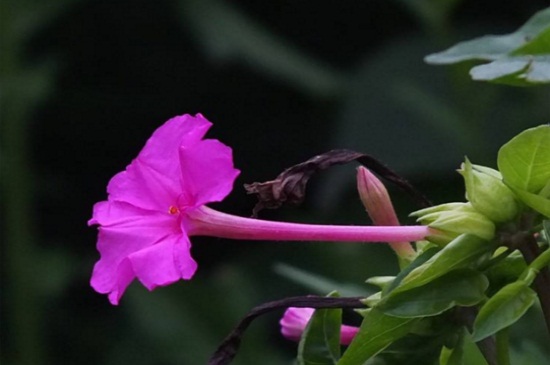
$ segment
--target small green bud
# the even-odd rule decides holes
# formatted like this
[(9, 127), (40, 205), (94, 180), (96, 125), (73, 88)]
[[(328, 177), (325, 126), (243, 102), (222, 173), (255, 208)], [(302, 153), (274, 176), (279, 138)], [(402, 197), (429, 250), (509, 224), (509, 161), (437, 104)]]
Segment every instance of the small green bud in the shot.
[(466, 197), (475, 209), (495, 222), (505, 222), (514, 218), (519, 213), (519, 205), (513, 192), (503, 183), (501, 174), (496, 170), (483, 166), (473, 165), (467, 158), (458, 172), (462, 175), (465, 181), (466, 191)]
[(427, 237), (429, 241), (439, 244), (447, 244), (455, 238), (464, 233), (470, 233), (486, 240), (490, 240), (494, 237), (495, 231), (495, 225), (489, 218), (475, 210), (470, 203), (450, 203), (424, 209), (410, 214), (418, 217), (417, 221), (439, 231)]

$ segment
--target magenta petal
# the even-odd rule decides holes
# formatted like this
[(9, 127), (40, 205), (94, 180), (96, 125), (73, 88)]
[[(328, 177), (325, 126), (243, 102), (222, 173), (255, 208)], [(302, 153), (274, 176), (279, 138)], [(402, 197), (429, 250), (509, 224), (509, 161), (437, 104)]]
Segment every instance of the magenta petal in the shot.
[(216, 140), (204, 140), (192, 146), (183, 145), (179, 148), (181, 168), (183, 197), (185, 205), (196, 207), (211, 202), (221, 201), (227, 196), (232, 189), (234, 181), (240, 172), (233, 167), (232, 149)]
[(133, 271), (126, 260), (131, 254), (164, 241), (172, 237), (181, 237), (182, 235), (177, 217), (172, 215), (144, 210), (123, 202), (102, 202), (95, 205), (93, 218), (90, 222), (94, 224), (100, 224), (97, 247), (102, 258), (95, 264), (91, 280), (92, 288), (101, 293), (111, 293), (110, 298), (113, 303), (113, 298), (119, 298), (126, 287), (133, 278)]
[(180, 175), (178, 148), (183, 144), (193, 145), (201, 140), (212, 124), (200, 114), (193, 116), (186, 114), (170, 119), (155, 131), (139, 154), (138, 159), (167, 177), (179, 179)]
[(162, 211), (168, 212), (170, 206), (177, 204), (177, 199), (181, 188), (179, 183), (180, 175), (178, 171), (177, 176), (168, 176), (161, 173), (136, 158), (124, 171), (117, 174), (111, 179), (107, 188), (109, 195), (109, 200), (122, 201), (144, 209)]
[(112, 178), (108, 186), (109, 200), (125, 201), (141, 208), (164, 211), (168, 210), (171, 205), (175, 205), (181, 189), (180, 182), (181, 177), (178, 148), (182, 145), (196, 145), (212, 125), (199, 113), (196, 117), (185, 115), (172, 118), (156, 130), (146, 143), (139, 155), (124, 171), (119, 173)]
[(295, 341), (299, 341), (306, 326), (313, 315), (315, 311), (313, 308), (305, 308), (289, 307), (285, 312), (279, 323), (281, 327), (281, 332), (285, 338)]
[(120, 300), (126, 289), (129, 285), (134, 279), (135, 275), (128, 260), (124, 259), (119, 265), (117, 271), (116, 280), (111, 290), (108, 294), (109, 301), (114, 305), (118, 305)]
[(181, 237), (173, 236), (160, 243), (137, 252), (129, 256), (132, 266), (137, 278), (141, 281), (144, 286), (151, 290), (159, 286), (166, 286), (182, 278), (188, 279), (191, 278), (195, 271), (197, 266), (195, 262), (192, 258), (189, 251), (189, 243), (186, 239), (182, 240)]

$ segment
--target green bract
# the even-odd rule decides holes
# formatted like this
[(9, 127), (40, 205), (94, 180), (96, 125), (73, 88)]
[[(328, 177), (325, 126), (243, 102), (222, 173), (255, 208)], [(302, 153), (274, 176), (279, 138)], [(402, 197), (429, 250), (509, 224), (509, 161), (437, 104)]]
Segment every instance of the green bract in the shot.
[(451, 203), (419, 210), (410, 215), (418, 217), (417, 221), (430, 227), (440, 231), (426, 238), (429, 240), (439, 244), (446, 244), (464, 233), (472, 234), (486, 240), (490, 240), (494, 237), (495, 229), (494, 223), (484, 215), (480, 213), (469, 203)]
[(501, 174), (497, 171), (483, 166), (473, 165), (467, 158), (459, 171), (465, 181), (466, 191), (468, 200), (475, 209), (486, 216), (491, 220), (495, 222), (504, 222), (512, 219), (519, 213), (519, 207), (514, 194), (502, 181)]

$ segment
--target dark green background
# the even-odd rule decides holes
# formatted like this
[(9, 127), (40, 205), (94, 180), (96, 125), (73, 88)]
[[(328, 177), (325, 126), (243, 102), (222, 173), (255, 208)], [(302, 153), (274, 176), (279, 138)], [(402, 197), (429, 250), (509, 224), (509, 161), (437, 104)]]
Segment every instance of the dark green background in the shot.
[[(367, 293), (373, 289), (361, 283), (369, 276), (394, 274), (397, 266), (389, 249), (383, 245), (239, 242), (208, 238), (193, 238), (193, 254), (201, 266), (192, 281), (177, 283), (150, 293), (137, 283), (131, 286), (117, 308), (110, 305), (106, 297), (93, 292), (88, 283), (93, 264), (99, 258), (95, 249), (96, 229), (85, 226), (94, 202), (105, 199), (106, 182), (134, 158), (152, 131), (173, 115), (201, 112), (215, 124), (209, 135), (233, 147), (235, 163), (242, 172), (231, 195), (216, 208), (247, 217), (255, 201), (243, 191), (242, 183), (269, 180), (285, 168), (331, 148), (351, 148), (374, 155), (411, 180), (435, 202), (463, 201), (462, 179), (454, 172), (466, 153), (473, 162), (494, 166), (498, 147), (522, 129), (548, 122), (549, 88), (521, 88), (475, 83), (468, 78), (468, 66), (439, 67), (426, 65), (421, 58), (456, 42), (489, 33), (498, 34), (512, 32), (548, 3), (544, 1), (298, 1), (96, 1), (74, 0), (36, 1), (3, 0), (0, 16), (2, 31), (1, 150), (2, 175), (1, 364), (180, 364), (203, 364), (234, 324), (252, 307), (262, 302), (315, 292), (275, 272), (277, 263), (285, 263), (337, 281), (353, 283)], [(269, 219), (356, 224), (368, 221), (354, 190), (354, 166), (345, 166), (313, 178), (305, 205), (262, 215)], [(290, 364), (297, 345), (280, 338), (277, 322), (281, 312), (259, 319), (247, 334), (235, 364)], [(545, 341), (537, 311), (514, 334), (514, 349), (537, 358)], [(394, 188), (390, 189), (403, 222), (413, 223), (405, 216), (417, 207)]]

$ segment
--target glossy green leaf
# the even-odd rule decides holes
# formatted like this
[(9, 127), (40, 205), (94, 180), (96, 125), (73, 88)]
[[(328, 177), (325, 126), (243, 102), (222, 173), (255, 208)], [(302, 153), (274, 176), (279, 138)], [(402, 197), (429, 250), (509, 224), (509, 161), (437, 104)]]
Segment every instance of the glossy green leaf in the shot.
[(458, 237), (451, 242), (440, 251), (423, 264), (410, 272), (403, 280), (400, 286), (395, 289), (396, 292), (406, 291), (416, 287), (424, 285), (444, 275), (449, 272), (462, 268), (471, 267), (475, 265), (480, 257), (490, 252), (492, 247), (489, 242), (473, 235), (463, 234)]
[(389, 316), (374, 308), (368, 312), (362, 323), (359, 331), (350, 345), (336, 365), (354, 365), (363, 364), (395, 341), (407, 335), (413, 326), (419, 320), (411, 318), (401, 318)]
[(425, 58), (426, 62), (433, 64), (450, 64), (470, 60), (493, 61), (473, 68), (470, 73), (473, 79), (524, 86), (534, 84), (550, 82), (550, 7), (538, 12), (523, 26), (514, 33), (499, 36), (491, 35), (460, 43), (442, 52), (430, 55)]
[(340, 333), (342, 309), (317, 309), (306, 327), (299, 343), (297, 360), (299, 365), (332, 365), (336, 364), (340, 357)]
[(394, 292), (384, 299), (377, 307), (386, 314), (399, 317), (421, 317), (437, 315), (457, 305), (464, 306), (472, 306), (482, 301), (485, 297), (485, 292), (488, 287), (489, 283), (486, 277), (482, 274), (473, 270), (467, 269), (463, 269), (450, 272), (422, 286), (405, 291)]
[(509, 326), (521, 318), (526, 311), (534, 302), (536, 298), (536, 293), (523, 281), (517, 281), (507, 285), (500, 290), (484, 304), (475, 320), (474, 325), (473, 339), (477, 342), (495, 333), (500, 330)]
[(550, 178), (550, 125), (540, 125), (540, 126), (528, 129), (513, 138), (500, 148), (498, 155), (498, 167), (503, 177), (503, 181), (510, 187), (532, 193), (537, 194), (547, 185)]

